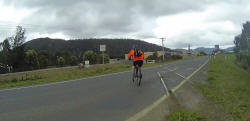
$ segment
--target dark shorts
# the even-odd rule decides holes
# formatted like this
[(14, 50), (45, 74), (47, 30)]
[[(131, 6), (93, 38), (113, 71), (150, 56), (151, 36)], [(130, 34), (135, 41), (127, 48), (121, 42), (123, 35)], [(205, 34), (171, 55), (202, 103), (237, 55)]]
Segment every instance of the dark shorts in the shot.
[(135, 66), (138, 65), (140, 68), (143, 64), (143, 61), (141, 60), (140, 60), (133, 62), (134, 67)]

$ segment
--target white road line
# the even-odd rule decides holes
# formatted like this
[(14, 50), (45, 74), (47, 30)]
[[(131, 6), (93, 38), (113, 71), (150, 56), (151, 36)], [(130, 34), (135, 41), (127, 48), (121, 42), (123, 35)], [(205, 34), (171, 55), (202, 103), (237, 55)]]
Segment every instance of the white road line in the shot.
[(161, 74), (158, 72), (157, 72), (163, 85), (166, 92), (166, 95), (169, 96), (168, 89), (163, 79), (162, 78)]
[(149, 111), (151, 111), (160, 104), (164, 102), (169, 96), (164, 95), (161, 97), (156, 101), (152, 104), (145, 108), (141, 111), (137, 113), (133, 116), (126, 120), (127, 121), (137, 121), (141, 119), (141, 118), (149, 113), (151, 112)]
[(171, 69), (167, 68), (167, 70), (172, 71), (178, 70), (176, 69), (178, 68)]
[(186, 78), (178, 85), (173, 89), (171, 89), (172, 94), (173, 93), (178, 89), (186, 82), (195, 74), (205, 66), (209, 61), (209, 59), (205, 62), (203, 63), (205, 64), (203, 64), (196, 70), (190, 75)]
[[(135, 121), (140, 120), (140, 118), (148, 114), (148, 112), (149, 114), (151, 110), (165, 100), (169, 97), (169, 92), (167, 96), (165, 95), (164, 95), (156, 101), (156, 102), (149, 106), (144, 109), (138, 113), (137, 113), (133, 116), (126, 120), (127, 121)], [(189, 76), (188, 75), (187, 79), (191, 78), (191, 76), (192, 76), (203, 67), (209, 62), (209, 60), (206, 62), (198, 69)], [(178, 85), (178, 87), (173, 90), (171, 90), (171, 92), (175, 92), (178, 88), (182, 86), (182, 84), (186, 83), (184, 81), (183, 83)], [(158, 73), (160, 72), (157, 72), (162, 81), (164, 82), (162, 79), (160, 74)], [(164, 88), (166, 86), (165, 84)], [(173, 93), (174, 95), (176, 94), (174, 93)], [(161, 83), (164, 84), (166, 83)]]
[(176, 74), (184, 79), (186, 78), (186, 77), (178, 73), (174, 73)]

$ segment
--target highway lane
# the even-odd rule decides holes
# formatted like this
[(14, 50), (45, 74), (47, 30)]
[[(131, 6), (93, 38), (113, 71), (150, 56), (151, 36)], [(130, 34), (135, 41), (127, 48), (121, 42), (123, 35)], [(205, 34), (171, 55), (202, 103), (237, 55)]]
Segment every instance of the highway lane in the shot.
[(0, 121), (42, 121), (46, 120), (55, 121), (120, 121), (125, 120), (132, 116), (147, 106), (151, 104), (165, 94), (164, 89), (159, 79), (157, 72), (160, 72), (164, 77), (164, 81), (172, 88), (180, 83), (184, 79), (176, 74), (177, 73), (186, 77), (202, 65), (207, 59), (206, 57), (198, 59), (173, 63), (159, 67), (144, 69), (143, 72), (142, 86), (138, 87), (133, 84), (131, 80), (131, 72), (127, 72), (116, 74), (98, 77), (84, 79), (77, 81), (73, 81), (64, 83), (60, 83), (48, 85), (17, 89), (0, 91)]

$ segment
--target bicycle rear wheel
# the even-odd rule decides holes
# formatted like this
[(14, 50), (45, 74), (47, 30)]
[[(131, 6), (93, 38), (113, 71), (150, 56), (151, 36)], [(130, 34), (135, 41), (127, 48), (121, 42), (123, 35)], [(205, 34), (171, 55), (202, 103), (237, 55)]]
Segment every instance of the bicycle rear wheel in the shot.
[(139, 86), (140, 86), (141, 80), (139, 73), (138, 64), (136, 67), (136, 85)]

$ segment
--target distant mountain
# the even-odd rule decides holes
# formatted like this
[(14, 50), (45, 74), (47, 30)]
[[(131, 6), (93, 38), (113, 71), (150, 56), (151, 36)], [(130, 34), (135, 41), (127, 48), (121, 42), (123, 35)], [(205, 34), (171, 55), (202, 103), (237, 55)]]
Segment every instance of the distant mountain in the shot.
[[(95, 52), (100, 53), (99, 48), (100, 48), (100, 44), (105, 44), (106, 46), (106, 53), (108, 53), (109, 54), (111, 58), (124, 58), (124, 54), (128, 53), (131, 49), (133, 44), (135, 44), (145, 52), (152, 51), (161, 51), (162, 47), (155, 44), (149, 43), (141, 40), (127, 39), (85, 39), (69, 40), (57, 39), (43, 38), (39, 38), (27, 42), (25, 43), (27, 47), (31, 49), (42, 50), (48, 51), (50, 54), (54, 54), (57, 52), (61, 52), (66, 51), (70, 53), (72, 54), (70, 55), (75, 55), (78, 57), (82, 56), (84, 52), (88, 50), (92, 50)], [(165, 48), (165, 50), (169, 50), (171, 49)]]
[(185, 52), (189, 51), (188, 50), (184, 49), (174, 49), (174, 51)]
[(192, 51), (197, 52), (201, 52), (202, 51), (208, 54), (211, 54), (213, 52), (214, 48), (208, 48), (200, 47), (195, 49)]
[[(208, 54), (211, 54), (213, 52), (214, 48), (208, 48), (200, 47), (195, 49), (192, 51), (197, 52), (201, 52), (202, 51)], [(234, 47), (228, 47), (230, 48), (222, 49), (222, 50), (226, 52), (232, 52), (234, 49)]]
[(223, 51), (229, 52), (233, 52), (235, 47), (230, 47), (222, 50), (225, 50)]

